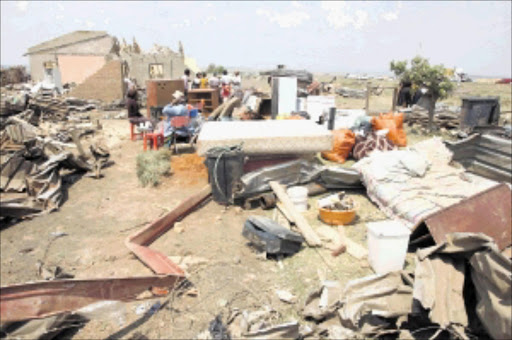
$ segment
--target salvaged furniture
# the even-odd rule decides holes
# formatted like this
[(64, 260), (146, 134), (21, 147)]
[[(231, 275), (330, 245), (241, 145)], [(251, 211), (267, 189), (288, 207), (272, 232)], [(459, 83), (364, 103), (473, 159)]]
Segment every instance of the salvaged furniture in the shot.
[(147, 104), (146, 102), (147, 116), (149, 118), (151, 118), (151, 108), (162, 107), (168, 104), (174, 99), (173, 94), (177, 91), (184, 92), (184, 85), (183, 80), (157, 79), (159, 80), (148, 80), (146, 84)]
[(193, 89), (188, 92), (188, 102), (190, 105), (198, 107), (202, 105), (203, 114), (208, 115), (219, 106), (219, 89)]

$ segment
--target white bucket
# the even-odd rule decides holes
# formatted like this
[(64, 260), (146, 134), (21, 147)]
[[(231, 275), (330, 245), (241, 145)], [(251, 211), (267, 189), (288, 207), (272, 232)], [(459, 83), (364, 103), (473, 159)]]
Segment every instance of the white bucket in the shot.
[(383, 274), (393, 271), (402, 270), (404, 265), (410, 236), (410, 230), (398, 221), (388, 220), (367, 223), (368, 235), (368, 247), (369, 251), (368, 258), (370, 265), (377, 274)]
[(287, 193), (293, 203), (295, 207), (298, 211), (303, 212), (308, 210), (308, 189), (305, 187), (299, 186), (295, 186), (287, 189)]

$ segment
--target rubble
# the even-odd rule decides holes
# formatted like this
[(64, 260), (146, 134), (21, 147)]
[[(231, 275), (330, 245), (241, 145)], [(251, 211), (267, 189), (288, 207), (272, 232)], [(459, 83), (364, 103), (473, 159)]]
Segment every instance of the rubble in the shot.
[[(339, 338), (436, 338), (511, 337), (510, 298), (511, 281), (510, 186), (497, 181), (510, 181), (509, 143), (485, 133), (454, 144), (435, 138), (415, 144), (393, 138), (403, 118), (412, 125), (428, 124), (428, 115), (416, 107), (397, 115), (399, 123), (377, 127), (363, 110), (336, 110), (336, 96), (313, 96), (328, 84), (314, 81), (311, 72), (280, 69), (262, 74), (280, 77), (297, 77), (298, 87), (283, 87), (282, 94), (291, 88), (296, 112), (279, 112), (279, 119), (269, 120), (271, 97), (255, 90), (240, 92), (213, 110), (205, 124), (198, 127), (197, 153), (171, 157), (166, 150), (138, 154), (137, 171), (144, 183), (158, 183), (158, 177), (173, 170), (178, 174), (161, 188), (135, 188), (152, 198), (151, 204), (168, 212), (152, 221), (145, 216), (131, 227), (115, 230), (122, 232), (143, 226), (124, 239), (125, 250), (110, 257), (124, 257), (118, 264), (127, 271), (141, 264), (156, 275), (139, 277), (72, 279), (77, 272), (71, 258), (62, 263), (37, 260), (37, 282), (0, 287), (1, 320), (10, 323), (32, 319), (48, 321), (32, 324), (50, 337), (52, 328), (61, 326), (65, 315), (98, 316), (107, 308), (122, 313), (124, 303), (169, 294), (167, 301), (147, 302), (131, 308), (140, 319), (110, 337), (125, 336), (153, 313), (170, 313), (160, 320), (160, 329), (175, 327), (184, 315), (189, 329), (205, 328), (197, 339), (265, 338), (270, 339), (316, 337)], [(91, 117), (126, 119), (122, 98), (107, 103), (60, 96), (53, 83), (11, 85), (3, 95), (0, 121), (2, 218), (22, 219), (57, 210), (64, 202), (67, 175), (78, 173), (97, 178), (110, 161), (110, 152), (97, 135), (102, 126)], [(321, 152), (333, 149), (333, 131), (336, 125), (351, 137), (339, 158), (358, 161), (354, 166), (333, 164), (320, 157)], [(460, 111), (438, 104), (435, 120), (442, 129), (459, 129)], [(355, 230), (379, 225), (386, 229), (388, 237), (401, 240), (373, 248), (374, 239)], [(383, 88), (369, 86), (363, 90), (341, 87), (334, 91), (343, 97), (368, 98), (370, 94), (381, 95)], [(157, 45), (151, 53), (143, 53), (135, 42), (122, 52), (134, 58), (175, 54), (171, 50)], [(210, 249), (217, 234), (231, 248), (236, 242), (239, 248), (220, 261), (217, 257), (225, 248)], [(23, 244), (12, 253), (26, 260), (37, 254), (37, 245)], [(157, 174), (144, 174), (156, 153), (160, 159)], [(208, 204), (201, 220), (184, 219), (204, 204)], [(171, 243), (152, 244), (173, 227)], [(320, 284), (317, 288), (309, 268), (318, 265)], [(235, 299), (250, 295), (242, 309), (233, 308)], [(302, 195), (295, 201), (289, 187), (301, 186)], [(188, 197), (195, 184), (202, 185), (208, 176), (209, 184)], [(39, 336), (29, 326), (19, 328), (24, 335)], [(284, 281), (293, 275), (303, 281), (293, 285)], [(210, 298), (210, 304), (205, 310), (193, 308)], [(398, 235), (390, 224), (398, 225), (407, 232)], [(54, 238), (67, 235), (56, 225)], [(104, 264), (97, 272), (115, 274)], [(365, 194), (381, 209), (381, 214), (366, 200)], [(139, 207), (120, 204), (121, 212)], [(255, 215), (242, 209), (262, 208)], [(387, 264), (384, 269), (374, 263), (377, 259)], [(142, 196), (128, 198), (139, 205)], [(264, 269), (279, 275), (264, 277)], [(276, 301), (279, 312), (267, 306)], [(160, 69), (151, 63), (150, 74)], [(141, 145), (130, 141), (133, 151)], [(208, 238), (197, 237), (203, 231)], [(207, 319), (197, 316), (204, 311)], [(206, 277), (205, 282), (191, 282)], [(145, 337), (138, 332), (131, 337)]]
[(62, 203), (63, 192), (62, 181), (62, 170), (74, 170), (89, 173), (92, 177), (101, 178), (100, 170), (108, 163), (109, 152), (100, 140), (87, 138), (88, 152), (85, 151), (80, 137), (92, 134), (101, 128), (98, 123), (93, 124), (85, 113), (96, 108), (96, 104), (73, 98), (54, 97), (42, 89), (28, 93), (21, 92), (26, 99), (24, 105), (16, 108), (12, 98), (18, 98), (14, 95), (2, 100), (2, 120), (0, 124), (0, 153), (2, 157), (2, 184), (0, 189), (2, 193), (2, 217), (26, 218), (45, 212), (50, 212), (59, 208)]

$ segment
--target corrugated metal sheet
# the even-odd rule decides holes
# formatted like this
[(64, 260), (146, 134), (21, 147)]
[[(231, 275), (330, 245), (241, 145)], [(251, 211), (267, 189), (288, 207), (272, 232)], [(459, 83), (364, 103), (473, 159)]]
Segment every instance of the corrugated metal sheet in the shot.
[(493, 180), (512, 183), (512, 141), (507, 139), (491, 135), (484, 134), (482, 135), (474, 135), (458, 142), (444, 142), (453, 153), (453, 160), (457, 161), (463, 165), (467, 170), (474, 173)]
[(501, 184), (442, 210), (427, 218), (425, 222), (436, 243), (443, 243), (446, 239), (446, 235), (455, 232), (464, 232), (483, 233), (494, 239), (501, 251), (512, 244), (512, 236), (511, 231), (512, 221), (511, 217), (512, 205), (512, 199), (510, 187), (505, 184)]

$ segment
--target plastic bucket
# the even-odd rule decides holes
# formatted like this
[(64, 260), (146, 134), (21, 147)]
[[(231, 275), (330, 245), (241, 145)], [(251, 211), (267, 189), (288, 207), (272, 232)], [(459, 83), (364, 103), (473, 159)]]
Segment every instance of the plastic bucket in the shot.
[(374, 271), (378, 274), (383, 274), (393, 271), (402, 270), (404, 265), (410, 236), (410, 230), (398, 221), (388, 220), (383, 221), (367, 223), (368, 235), (368, 248), (369, 252), (368, 257), (369, 262)]
[(293, 203), (295, 207), (298, 211), (303, 212), (308, 210), (308, 190), (306, 187), (300, 186), (295, 186), (287, 189), (287, 193)]

